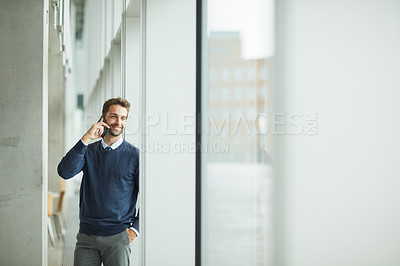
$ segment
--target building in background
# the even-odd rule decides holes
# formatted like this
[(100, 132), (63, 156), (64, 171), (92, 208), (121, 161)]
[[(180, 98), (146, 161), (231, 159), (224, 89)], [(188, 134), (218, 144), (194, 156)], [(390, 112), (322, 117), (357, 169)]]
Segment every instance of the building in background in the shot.
[(242, 53), (241, 37), (239, 32), (211, 32), (208, 39), (208, 117), (208, 129), (210, 133), (210, 142), (229, 143), (229, 156), (219, 153), (209, 154), (217, 159), (243, 162), (256, 160), (261, 161), (269, 159), (273, 152), (272, 139), (272, 132), (266, 128), (269, 124), (273, 108), (272, 73), (272, 65), (273, 57), (249, 59), (243, 58)]

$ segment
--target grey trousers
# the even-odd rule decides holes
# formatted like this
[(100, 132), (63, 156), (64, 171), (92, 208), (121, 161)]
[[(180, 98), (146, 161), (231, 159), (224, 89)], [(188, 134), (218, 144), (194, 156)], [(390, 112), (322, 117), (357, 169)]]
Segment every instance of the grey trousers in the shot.
[(129, 266), (131, 250), (128, 233), (125, 230), (121, 233), (110, 236), (94, 236), (81, 233), (77, 233), (77, 241), (74, 253), (74, 266), (100, 266), (103, 261), (103, 266)]

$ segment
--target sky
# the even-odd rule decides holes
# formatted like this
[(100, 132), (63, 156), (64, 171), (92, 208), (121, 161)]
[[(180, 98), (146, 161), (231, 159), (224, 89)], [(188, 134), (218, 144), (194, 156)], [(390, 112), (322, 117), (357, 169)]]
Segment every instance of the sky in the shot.
[(208, 33), (212, 31), (239, 31), (242, 39), (242, 54), (245, 59), (267, 57), (274, 55), (274, 0), (208, 0), (207, 5), (208, 15), (207, 19), (208, 27)]

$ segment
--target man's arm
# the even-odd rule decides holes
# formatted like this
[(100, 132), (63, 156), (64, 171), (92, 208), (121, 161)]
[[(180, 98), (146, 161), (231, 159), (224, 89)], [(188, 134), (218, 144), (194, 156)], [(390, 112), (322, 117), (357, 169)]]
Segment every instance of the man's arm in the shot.
[(126, 229), (131, 243), (138, 235), (139, 237), (139, 210), (136, 217), (134, 221), (129, 228)]
[[(136, 234), (139, 235), (139, 210), (138, 210), (133, 222), (131, 226), (132, 230), (135, 231)], [(138, 162), (136, 170), (134, 174), (134, 179), (135, 185), (137, 188), (137, 193), (139, 193), (139, 162)], [(138, 197), (138, 194), (135, 196)]]
[[(139, 236), (139, 211), (137, 211), (137, 214), (134, 219), (133, 224), (132, 222), (129, 228), (127, 228), (128, 235), (130, 239), (130, 242), (132, 242), (135, 237)], [(139, 165), (138, 165), (134, 174), (134, 181), (137, 188), (139, 189)]]
[(81, 140), (87, 145), (88, 145), (91, 140), (96, 139), (101, 137), (104, 129), (102, 128), (104, 127), (108, 127), (106, 128), (110, 129), (110, 126), (107, 124), (103, 122), (103, 116), (99, 121), (98, 123), (93, 124), (89, 130), (82, 136)]
[(62, 178), (67, 179), (71, 178), (77, 174), (83, 169), (84, 165), (84, 156), (87, 150), (87, 146), (91, 140), (101, 137), (103, 130), (103, 126), (110, 127), (104, 122), (102, 118), (98, 123), (93, 124), (90, 129), (86, 132), (78, 142), (63, 158), (59, 164), (57, 168), (58, 173)]
[(139, 235), (139, 212), (138, 210), (137, 217), (136, 215), (135, 219), (130, 228), (132, 230), (138, 235)]
[(88, 146), (84, 144), (83, 141), (79, 140), (76, 144), (62, 159), (57, 168), (57, 171), (59, 175), (60, 176), (64, 179), (68, 179), (73, 177), (77, 174), (83, 169), (84, 165), (84, 156), (86, 152)]

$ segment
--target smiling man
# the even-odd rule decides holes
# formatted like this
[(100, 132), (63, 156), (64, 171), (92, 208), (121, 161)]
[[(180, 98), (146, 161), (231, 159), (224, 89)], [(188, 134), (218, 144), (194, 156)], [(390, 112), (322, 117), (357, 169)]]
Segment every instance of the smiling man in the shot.
[[(106, 101), (103, 106), (102, 117), (98, 123), (93, 124), (77, 143), (63, 158), (58, 166), (58, 173), (63, 179), (68, 179), (83, 171), (83, 176), (80, 191), (80, 227), (74, 254), (74, 265), (93, 265), (116, 266), (120, 265), (128, 266), (131, 252), (130, 246), (135, 237), (139, 234), (139, 215), (136, 215), (136, 204), (139, 187), (139, 150), (122, 138), (130, 107), (130, 103), (126, 100), (118, 97)], [(100, 141), (89, 144), (92, 140), (101, 138), (103, 130), (107, 131)]]

